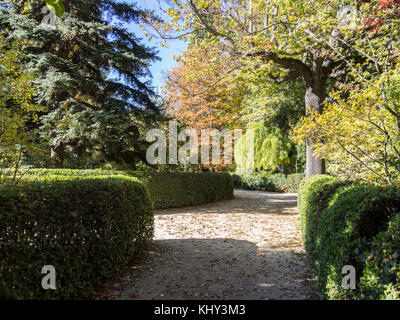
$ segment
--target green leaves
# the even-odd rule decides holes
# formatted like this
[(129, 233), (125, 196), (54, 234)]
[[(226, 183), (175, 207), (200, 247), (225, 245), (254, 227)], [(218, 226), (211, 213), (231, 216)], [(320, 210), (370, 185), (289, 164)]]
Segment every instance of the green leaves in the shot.
[[(151, 202), (144, 186), (135, 179), (122, 175), (101, 176), (101, 171), (86, 172), (70, 171), (58, 176), (61, 171), (41, 171), (23, 177), (25, 184), (11, 187), (2, 186), (0, 194), (0, 232), (3, 245), (0, 246), (0, 299), (70, 299), (87, 297), (100, 282), (110, 275), (115, 275), (122, 267), (141, 255), (153, 238), (154, 215)], [(57, 290), (44, 291), (40, 285), (42, 278), (40, 271), (45, 264), (53, 264), (57, 273)]]
[(0, 35), (0, 48), (1, 52), (0, 59), (0, 139), (1, 143), (0, 150), (0, 184), (3, 179), (3, 170), (8, 173), (17, 171), (21, 161), (22, 154), (34, 148), (31, 139), (31, 132), (27, 128), (27, 122), (35, 123), (37, 120), (37, 113), (45, 110), (32, 102), (32, 97), (35, 92), (35, 88), (30, 84), (35, 76), (25, 70), (25, 64), (22, 62), (25, 58), (21, 51), (20, 44), (16, 42), (9, 48), (5, 40)]
[(300, 182), (305, 178), (304, 174), (293, 174), (286, 176), (282, 174), (257, 173), (250, 175), (241, 175), (233, 174), (232, 177), (234, 184), (235, 188), (242, 188), (246, 190), (256, 190), (276, 192), (280, 192), (297, 193), (299, 186)]
[(151, 198), (154, 202), (155, 209), (175, 208), (180, 207), (197, 205), (229, 199), (233, 199), (233, 184), (231, 176), (227, 173), (151, 173), (147, 174), (134, 171), (124, 171), (128, 175), (139, 178), (147, 188)]
[[(329, 299), (376, 299), (389, 298), (394, 295), (399, 298), (399, 279), (396, 275), (397, 267), (392, 271), (400, 240), (399, 234), (400, 208), (399, 188), (386, 188), (343, 180), (327, 176), (314, 176), (303, 181), (300, 191), (302, 230), (307, 252), (315, 263), (321, 295)], [(353, 265), (356, 269), (359, 276), (364, 274), (355, 291), (347, 291), (342, 288), (342, 276), (341, 271), (344, 265)], [(390, 218), (397, 216), (393, 222), (389, 223)], [(391, 290), (390, 294), (385, 292), (389, 287)], [(383, 233), (379, 234), (382, 230), (388, 230)]]
[(400, 261), (399, 257), (400, 237), (400, 214), (397, 214), (391, 221), (387, 230), (377, 235), (373, 240), (371, 249), (369, 253), (368, 258), (364, 258), (366, 266), (360, 281), (360, 285), (361, 295), (363, 299), (381, 299), (400, 300)]

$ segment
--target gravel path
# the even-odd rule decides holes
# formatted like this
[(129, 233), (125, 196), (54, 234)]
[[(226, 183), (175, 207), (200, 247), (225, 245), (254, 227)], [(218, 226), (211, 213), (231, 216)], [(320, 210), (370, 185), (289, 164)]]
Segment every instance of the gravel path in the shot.
[(257, 300), (272, 299), (318, 299), (314, 285), (314, 274), (306, 257), (301, 239), (299, 214), (296, 208), (296, 194), (282, 194), (263, 192), (236, 190), (234, 200), (196, 207), (158, 211), (155, 217), (155, 237), (154, 244), (149, 256), (125, 276), (123, 280), (119, 281), (108, 294), (115, 298), (124, 300), (141, 299), (251, 299)]

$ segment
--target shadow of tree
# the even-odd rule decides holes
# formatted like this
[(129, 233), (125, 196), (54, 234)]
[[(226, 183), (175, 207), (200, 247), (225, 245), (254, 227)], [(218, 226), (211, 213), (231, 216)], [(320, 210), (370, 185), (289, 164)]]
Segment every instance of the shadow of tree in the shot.
[(179, 300), (194, 299), (232, 299), (243, 300), (252, 299), (256, 300), (273, 299), (317, 299), (313, 285), (312, 273), (305, 255), (281, 250), (259, 250), (252, 242), (230, 239), (173, 239), (155, 241), (155, 245), (151, 255), (140, 268), (132, 274), (132, 279), (122, 292), (120, 299), (175, 299)]

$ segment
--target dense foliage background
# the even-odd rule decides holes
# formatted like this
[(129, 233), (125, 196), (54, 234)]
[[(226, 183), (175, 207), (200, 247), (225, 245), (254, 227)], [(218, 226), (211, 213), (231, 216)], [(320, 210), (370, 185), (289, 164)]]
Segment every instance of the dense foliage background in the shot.
[[(20, 275), (29, 277), (16, 261), (43, 263), (37, 259), (48, 247), (51, 257), (61, 262), (64, 256), (68, 263), (78, 257), (81, 262), (63, 270), (74, 280), (63, 282), (62, 297), (76, 297), (76, 286), (83, 286), (88, 293), (97, 281), (114, 271), (106, 257), (122, 262), (125, 256), (133, 259), (152, 237), (152, 208), (149, 193), (157, 209), (200, 204), (233, 198), (233, 186), (251, 190), (290, 192), (299, 192), (303, 239), (308, 253), (315, 263), (322, 297), (333, 299), (398, 299), (400, 290), (399, 264), (400, 98), (400, 0), (322, 1), (296, 0), (165, 0), (166, 10), (162, 16), (135, 6), (135, 1), (103, 0), (0, 0), (0, 238), (2, 257), (0, 271), (16, 281)], [(245, 135), (235, 143), (241, 147), (254, 132), (255, 161), (253, 172), (239, 173), (250, 164), (228, 165), (147, 164), (147, 134), (153, 127), (168, 130), (167, 120), (176, 120), (180, 129), (244, 129)], [(156, 49), (145, 46), (136, 34), (129, 31), (129, 24), (140, 25), (149, 37), (154, 33), (165, 41), (178, 38), (187, 41), (187, 49), (177, 58), (177, 65), (169, 71), (163, 93), (155, 95), (148, 66), (158, 59)], [(39, 289), (29, 280), (25, 286), (8, 281), (0, 295), (15, 298), (35, 297)], [(341, 286), (341, 267), (347, 264), (356, 266), (359, 286), (356, 291), (344, 292)], [(30, 170), (26, 168), (113, 169), (96, 177), (98, 171)], [(87, 252), (100, 259), (91, 262)], [(207, 171), (227, 171), (216, 174), (198, 172)], [(94, 200), (88, 202), (85, 195), (90, 194)], [(59, 211), (66, 208), (66, 216)]]
[[(64, 165), (75, 166), (98, 166), (107, 162), (113, 162), (133, 167), (145, 154), (145, 130), (151, 126), (155, 126), (160, 114), (151, 85), (147, 80), (150, 76), (148, 68), (149, 64), (157, 58), (155, 51), (141, 44), (137, 36), (128, 31), (126, 24), (139, 22), (139, 17), (147, 14), (134, 5), (116, 1), (62, 1), (65, 13), (55, 21), (55, 25), (44, 23), (42, 9), (46, 4), (41, 0), (21, 1), (0, 1), (0, 29), (3, 38), (1, 52), (13, 47), (13, 43), (18, 43), (25, 59), (24, 69), (35, 77), (31, 83), (35, 88), (35, 92), (28, 97), (32, 103), (43, 107), (39, 115), (40, 121), (34, 126), (39, 137), (51, 151), (52, 163), (59, 168)], [(26, 164), (40, 165), (36, 159)]]

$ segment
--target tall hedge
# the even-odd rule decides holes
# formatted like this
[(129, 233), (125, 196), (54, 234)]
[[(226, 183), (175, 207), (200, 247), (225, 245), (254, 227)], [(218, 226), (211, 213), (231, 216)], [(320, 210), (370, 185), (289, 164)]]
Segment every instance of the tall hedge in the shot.
[[(40, 179), (25, 177), (24, 185), (0, 187), (0, 299), (72, 299), (88, 296), (100, 281), (116, 274), (120, 268), (133, 261), (147, 247), (153, 236), (153, 227), (154, 215), (149, 196), (144, 186), (135, 178), (119, 176), (86, 177), (82, 176), (49, 176), (44, 174)], [(53, 265), (56, 271), (56, 290), (44, 291), (41, 285), (42, 277), (41, 270), (44, 265)]]
[(317, 175), (304, 180), (299, 190), (299, 198), (298, 205), (301, 217), (301, 223), (303, 240), (307, 253), (312, 257), (315, 253), (315, 244), (317, 236), (320, 232), (319, 227), (319, 222), (322, 214), (328, 205), (328, 201), (333, 194), (339, 187), (350, 184), (350, 181), (343, 181), (343, 180), (325, 175)]
[(227, 173), (180, 173), (176, 172), (164, 173), (154, 173), (135, 171), (118, 171), (96, 170), (50, 169), (35, 169), (26, 171), (24, 179), (28, 177), (42, 177), (47, 175), (72, 176), (78, 175), (88, 177), (102, 175), (102, 176), (115, 175), (130, 176), (139, 179), (146, 187), (154, 204), (154, 209), (160, 209), (175, 208), (187, 206), (192, 206), (232, 199), (234, 197), (233, 190), (233, 183), (231, 175)]
[(154, 208), (159, 209), (174, 208), (198, 205), (231, 199), (234, 197), (233, 190), (233, 183), (231, 175), (227, 173), (143, 173), (131, 171), (126, 171), (125, 173), (139, 178), (145, 184), (154, 203)]
[(400, 209), (400, 191), (394, 188), (383, 188), (376, 186), (364, 184), (353, 184), (338, 189), (331, 199), (327, 208), (321, 217), (319, 224), (320, 231), (317, 240), (316, 254), (319, 256), (318, 263), (319, 284), (325, 288), (324, 295), (331, 299), (354, 298), (358, 296), (358, 289), (354, 291), (342, 290), (342, 266), (350, 265), (355, 266), (358, 282), (365, 266), (364, 253), (370, 250), (371, 241), (379, 233), (387, 229), (388, 223)]
[[(332, 299), (358, 299), (371, 298), (384, 295), (382, 287), (391, 288), (393, 297), (393, 288), (399, 287), (396, 278), (396, 273), (400, 269), (395, 266), (396, 256), (395, 251), (397, 238), (392, 236), (397, 225), (392, 223), (392, 229), (388, 228), (390, 220), (400, 212), (400, 190), (396, 188), (385, 188), (377, 186), (346, 181), (326, 176), (318, 176), (305, 180), (300, 188), (301, 210), (303, 226), (302, 230), (307, 251), (315, 263), (321, 295), (325, 298)], [(351, 265), (356, 268), (357, 290), (343, 290), (342, 285), (342, 268), (346, 265)], [(384, 265), (388, 256), (385, 252), (391, 251), (394, 263), (392, 263), (393, 272), (378, 271), (377, 266)], [(375, 272), (377, 274), (381, 273), (393, 280), (379, 280), (380, 288), (375, 287), (370, 277), (367, 277)], [(379, 243), (386, 238), (385, 245)], [(374, 261), (373, 257), (377, 257)]]

